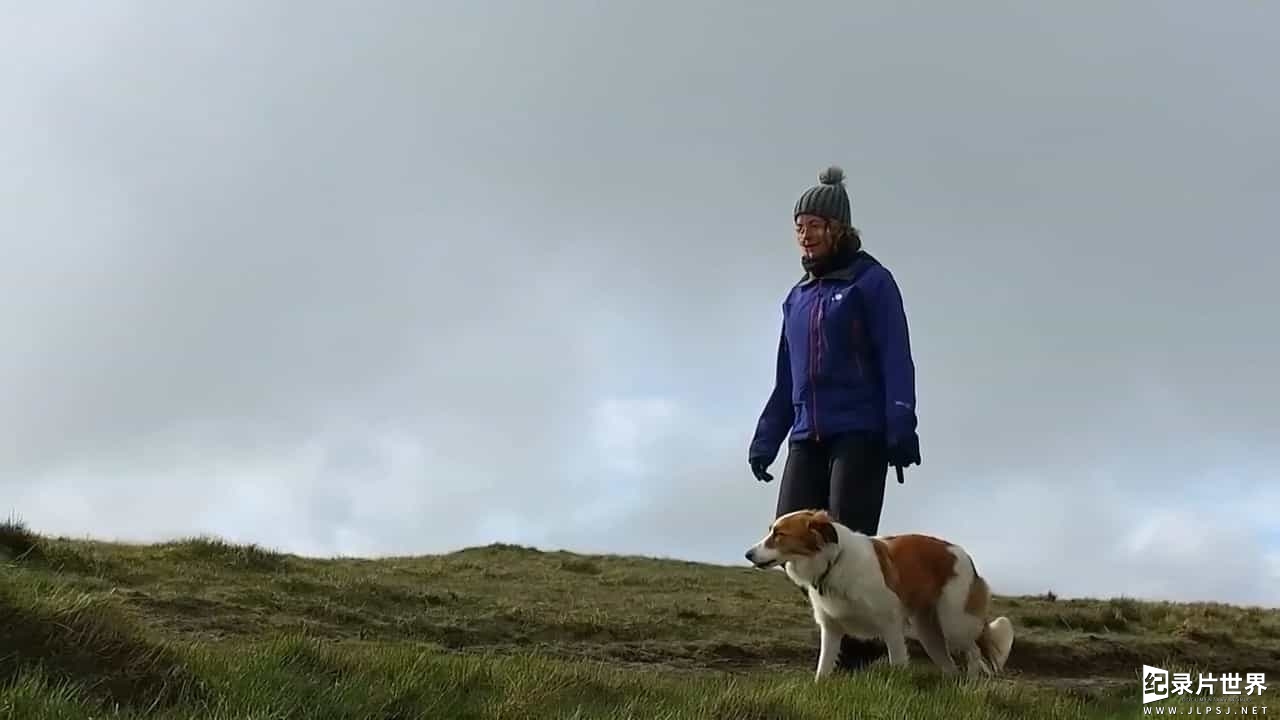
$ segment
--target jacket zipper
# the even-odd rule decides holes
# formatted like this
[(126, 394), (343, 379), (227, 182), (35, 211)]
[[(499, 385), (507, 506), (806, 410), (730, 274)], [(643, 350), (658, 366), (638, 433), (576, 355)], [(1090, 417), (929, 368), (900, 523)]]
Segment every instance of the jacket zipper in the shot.
[(822, 301), (822, 282), (820, 278), (817, 283), (816, 304), (810, 314), (810, 342), (811, 346), (809, 366), (811, 400), (815, 441), (821, 441), (816, 392), (816, 371), (821, 355), (821, 339)]

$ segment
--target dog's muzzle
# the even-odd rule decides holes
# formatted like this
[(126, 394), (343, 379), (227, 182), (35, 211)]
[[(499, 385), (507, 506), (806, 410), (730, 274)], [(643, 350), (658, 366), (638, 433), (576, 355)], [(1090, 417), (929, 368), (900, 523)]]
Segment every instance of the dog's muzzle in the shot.
[(775, 557), (760, 557), (758, 548), (754, 547), (747, 550), (744, 557), (757, 569), (768, 569), (778, 564), (778, 559)]

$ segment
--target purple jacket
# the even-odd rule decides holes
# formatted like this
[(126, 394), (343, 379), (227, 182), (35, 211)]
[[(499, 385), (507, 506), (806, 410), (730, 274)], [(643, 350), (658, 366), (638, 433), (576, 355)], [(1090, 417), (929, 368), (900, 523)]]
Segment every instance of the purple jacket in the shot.
[(783, 324), (778, 347), (775, 385), (760, 416), (749, 450), (750, 457), (773, 461), (789, 432), (792, 439), (819, 438), (851, 430), (885, 433), (889, 442), (916, 429), (915, 369), (911, 354), (908, 327), (900, 291), (890, 271), (863, 250), (847, 266), (817, 278), (807, 275), (791, 289), (782, 304)]

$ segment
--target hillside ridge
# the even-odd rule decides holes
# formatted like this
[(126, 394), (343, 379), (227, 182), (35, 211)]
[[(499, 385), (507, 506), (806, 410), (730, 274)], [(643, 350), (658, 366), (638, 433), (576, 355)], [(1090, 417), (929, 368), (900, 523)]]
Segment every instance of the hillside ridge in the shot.
[[(441, 662), (519, 662), (523, 658), (685, 677), (753, 677), (761, 672), (803, 679), (814, 667), (817, 635), (805, 598), (781, 573), (677, 559), (548, 550), (508, 543), (491, 543), (434, 555), (364, 558), (309, 558), (206, 536), (151, 543), (125, 543), (41, 536), (15, 521), (0, 525), (0, 566), (7, 578), (0, 586), (0, 682), (26, 678), (35, 670), (115, 702), (187, 703), (210, 691), (186, 656), (229, 648), (258, 648), (269, 657), (298, 641), (357, 653), (361, 647), (440, 654)], [(1210, 602), (1141, 601), (1123, 597), (1061, 599), (1049, 592), (1033, 596), (995, 596), (995, 610), (1011, 618), (1018, 633), (1004, 681), (1021, 686), (1057, 688), (1074, 695), (1132, 692), (1141, 666), (1280, 674), (1280, 611)], [(82, 639), (90, 638), (92, 650), (77, 650)], [(912, 646), (918, 664), (924, 654)]]

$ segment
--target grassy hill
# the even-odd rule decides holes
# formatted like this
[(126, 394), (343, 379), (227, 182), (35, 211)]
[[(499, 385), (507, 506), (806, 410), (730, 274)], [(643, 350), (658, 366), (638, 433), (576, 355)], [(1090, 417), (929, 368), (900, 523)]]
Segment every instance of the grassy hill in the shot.
[(306, 559), (204, 538), (151, 545), (127, 545), (40, 537), (14, 521), (0, 527), (0, 718), (238, 718), (685, 718), (787, 720), (793, 718), (1089, 718), (1138, 716), (1140, 665), (1220, 672), (1264, 671), (1280, 685), (1280, 612), (1215, 604), (1146, 603), (1127, 599), (1063, 600), (1046, 596), (998, 598), (1019, 631), (1005, 678), (974, 683), (941, 679), (923, 660), (902, 673), (881, 667), (816, 688), (811, 682), (817, 635), (802, 596), (780, 573), (635, 557), (594, 557), (497, 545), (440, 556), (384, 559)]

